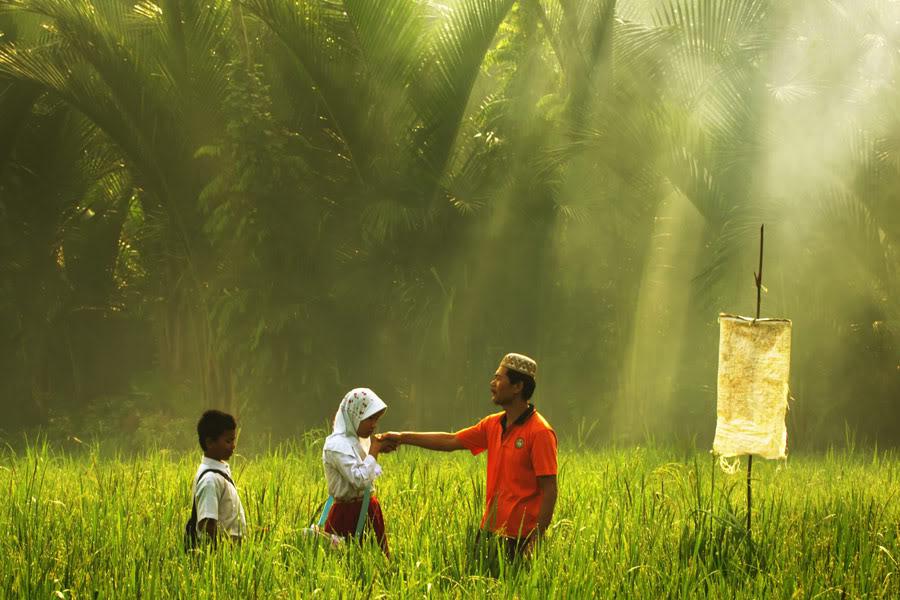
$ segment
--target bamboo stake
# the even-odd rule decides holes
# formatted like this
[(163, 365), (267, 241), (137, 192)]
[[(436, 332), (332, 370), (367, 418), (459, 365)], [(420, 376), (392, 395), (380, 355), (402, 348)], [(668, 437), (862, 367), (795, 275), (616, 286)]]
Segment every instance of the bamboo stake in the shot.
[[(755, 282), (757, 290), (756, 315), (756, 319), (760, 319), (762, 281), (763, 265), (764, 235), (764, 223), (760, 229), (760, 247), (758, 271), (754, 275)], [(752, 454), (748, 455), (747, 479), (746, 483), (747, 489), (747, 531), (748, 539), (752, 539), (751, 519), (752, 507)]]

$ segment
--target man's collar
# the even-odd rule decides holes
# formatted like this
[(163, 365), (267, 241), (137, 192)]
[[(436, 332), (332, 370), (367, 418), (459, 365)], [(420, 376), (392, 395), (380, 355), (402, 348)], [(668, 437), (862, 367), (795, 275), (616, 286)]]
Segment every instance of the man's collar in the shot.
[[(532, 403), (528, 403), (528, 406), (524, 412), (514, 421), (513, 425), (520, 425), (526, 422), (535, 412), (535, 408)], [(500, 421), (503, 432), (506, 430), (507, 420), (507, 416), (505, 412), (501, 417)]]

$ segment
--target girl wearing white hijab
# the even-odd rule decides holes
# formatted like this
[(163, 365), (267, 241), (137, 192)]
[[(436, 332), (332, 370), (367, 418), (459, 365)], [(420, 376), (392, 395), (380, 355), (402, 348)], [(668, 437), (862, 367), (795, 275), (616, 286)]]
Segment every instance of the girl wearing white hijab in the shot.
[[(355, 532), (366, 488), (371, 488), (376, 478), (383, 473), (377, 461), (378, 453), (393, 451), (394, 445), (373, 435), (377, 422), (387, 409), (387, 405), (369, 388), (355, 388), (345, 395), (335, 416), (332, 434), (327, 437), (324, 445), (322, 457), (329, 494), (335, 498), (324, 527), (325, 532), (345, 536), (352, 536)], [(386, 555), (388, 551), (383, 515), (377, 498), (372, 494), (369, 502), (367, 519), (374, 529), (379, 543)]]

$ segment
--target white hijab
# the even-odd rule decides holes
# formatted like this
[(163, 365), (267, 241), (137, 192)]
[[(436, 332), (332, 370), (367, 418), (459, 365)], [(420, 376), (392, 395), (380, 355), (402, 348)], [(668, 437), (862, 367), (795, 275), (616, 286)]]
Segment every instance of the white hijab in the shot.
[(362, 421), (387, 408), (386, 404), (369, 388), (355, 388), (345, 395), (335, 416), (332, 434), (327, 437), (324, 446), (323, 453), (330, 450), (339, 453), (364, 458), (368, 453), (370, 439), (361, 440), (357, 435), (357, 429)]

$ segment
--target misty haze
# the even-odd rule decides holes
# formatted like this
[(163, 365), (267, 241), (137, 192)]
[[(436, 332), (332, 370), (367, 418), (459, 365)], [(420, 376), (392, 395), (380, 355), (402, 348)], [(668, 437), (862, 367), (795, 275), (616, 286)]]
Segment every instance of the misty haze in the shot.
[[(886, 0), (0, 0), (0, 488), (13, 500), (0, 503), (0, 561), (15, 567), (0, 577), (3, 597), (297, 597), (440, 596), (559, 597), (899, 597), (900, 390), (900, 1)], [(556, 501), (556, 446), (535, 462), (536, 482), (552, 475), (555, 510), (545, 502), (533, 525), (543, 540), (520, 567), (471, 565), (469, 549), (483, 542), (492, 474), (483, 455), (427, 453), (454, 442), (405, 432), (461, 432), (500, 410), (517, 426), (544, 418), (558, 439), (559, 497)], [(755, 462), (745, 484), (748, 451), (714, 457), (722, 314), (791, 321), (784, 357), (786, 459)], [(368, 510), (369, 494), (326, 480), (331, 434), (364, 439), (363, 451), (378, 459), (378, 491), (388, 538), (331, 552), (303, 537), (329, 496), (358, 500), (346, 522)], [(182, 528), (200, 487), (200, 457), (230, 464), (236, 511), (228, 534), (244, 541), (199, 567), (180, 551)], [(339, 419), (349, 391), (372, 390), (371, 426)], [(197, 428), (209, 408), (235, 418), (208, 429)], [(516, 388), (518, 367), (537, 383), (532, 397)], [(508, 410), (505, 387), (528, 413)], [(765, 242), (758, 288), (761, 225)]]

